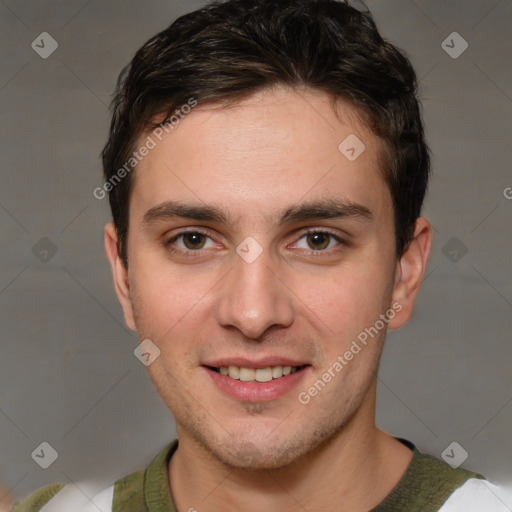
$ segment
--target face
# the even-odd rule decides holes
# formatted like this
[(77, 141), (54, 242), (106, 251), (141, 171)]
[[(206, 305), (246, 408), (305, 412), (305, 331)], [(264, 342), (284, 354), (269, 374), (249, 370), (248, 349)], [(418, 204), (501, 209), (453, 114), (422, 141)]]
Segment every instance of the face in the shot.
[[(188, 439), (226, 465), (255, 468), (279, 467), (303, 456), (344, 429), (350, 421), (373, 422), (375, 377), (386, 328), (401, 325), (409, 314), (401, 267), (396, 258), (391, 195), (379, 171), (380, 141), (359, 123), (354, 109), (340, 103), (337, 116), (327, 95), (278, 89), (262, 92), (230, 108), (197, 107), (144, 158), (137, 169), (130, 204), (128, 244), (129, 269), (126, 275), (115, 250), (115, 229), (107, 226), (107, 248), (114, 270), (117, 291), (129, 326), (156, 345), (161, 353), (147, 368), (156, 388), (175, 417), (180, 441)], [(348, 148), (340, 143), (350, 136)]]

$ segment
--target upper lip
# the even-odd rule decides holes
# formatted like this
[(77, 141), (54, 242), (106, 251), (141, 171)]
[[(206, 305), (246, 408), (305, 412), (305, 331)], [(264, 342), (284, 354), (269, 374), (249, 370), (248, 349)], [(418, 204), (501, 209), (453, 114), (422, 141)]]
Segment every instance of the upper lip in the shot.
[(290, 358), (275, 356), (266, 356), (268, 357), (261, 358), (257, 360), (240, 357), (233, 358), (233, 357), (210, 360), (202, 363), (203, 366), (215, 367), (216, 368), (233, 366), (256, 369), (261, 368), (277, 366), (302, 366), (308, 364), (304, 361)]

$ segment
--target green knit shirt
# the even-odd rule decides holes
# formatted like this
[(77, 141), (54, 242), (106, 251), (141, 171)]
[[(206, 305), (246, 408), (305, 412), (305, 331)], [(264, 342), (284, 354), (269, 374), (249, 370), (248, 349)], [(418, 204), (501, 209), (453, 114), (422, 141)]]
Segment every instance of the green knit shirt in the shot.
[[(470, 478), (484, 478), (483, 476), (463, 469), (454, 469), (446, 463), (432, 456), (421, 453), (411, 442), (402, 439), (398, 439), (413, 450), (413, 457), (403, 477), (383, 501), (369, 512), (436, 512), (456, 489), (460, 487)], [(135, 472), (115, 482), (112, 512), (177, 512), (170, 492), (168, 474), (168, 463), (178, 444), (176, 439), (158, 454), (145, 470)], [(12, 512), (37, 512), (64, 487), (62, 483), (43, 488), (16, 504)]]

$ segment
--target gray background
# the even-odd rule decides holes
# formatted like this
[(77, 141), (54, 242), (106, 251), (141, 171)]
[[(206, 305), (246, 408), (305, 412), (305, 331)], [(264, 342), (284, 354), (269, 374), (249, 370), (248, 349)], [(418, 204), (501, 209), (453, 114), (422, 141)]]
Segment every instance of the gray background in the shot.
[[(0, 226), (1, 246), (0, 299), (2, 347), (0, 362), (0, 480), (19, 497), (47, 483), (97, 479), (106, 483), (144, 465), (175, 433), (173, 419), (154, 391), (143, 366), (132, 354), (138, 340), (125, 328), (103, 249), (102, 230), (109, 217), (106, 200), (96, 200), (91, 191), (102, 183), (99, 154), (107, 133), (109, 101), (118, 73), (145, 40), (168, 25), (178, 15), (204, 4), (200, 1), (34, 0), (0, 0), (0, 73), (1, 151)], [(512, 186), (511, 160), (512, 98), (512, 0), (368, 0), (382, 33), (408, 52), (418, 72), (434, 172), (425, 212), (435, 227), (433, 251), (415, 314), (406, 328), (389, 334), (381, 366), (377, 418), (379, 427), (415, 442), (420, 449), (439, 456), (451, 442), (456, 441), (470, 454), (463, 466), (479, 471), (498, 483), (512, 482), (512, 333), (511, 239), (512, 201), (505, 198), (504, 190)], [(41, 469), (30, 455), (43, 440), (51, 444), (60, 456), (49, 469)], [(30, 46), (42, 31), (50, 33), (60, 46), (49, 58), (43, 60)], [(455, 60), (443, 50), (442, 42), (455, 30), (470, 44), (467, 50)]]

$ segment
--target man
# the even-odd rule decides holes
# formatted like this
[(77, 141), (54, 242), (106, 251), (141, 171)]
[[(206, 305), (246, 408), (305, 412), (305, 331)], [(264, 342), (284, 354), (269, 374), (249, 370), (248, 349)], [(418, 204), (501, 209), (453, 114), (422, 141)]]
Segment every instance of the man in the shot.
[[(387, 329), (398, 329), (409, 320), (431, 249), (431, 226), (420, 214), (429, 176), (429, 158), (420, 117), (414, 70), (401, 52), (381, 38), (370, 15), (335, 0), (232, 0), (213, 4), (181, 18), (142, 47), (120, 77), (114, 101), (110, 135), (103, 152), (106, 185), (94, 194), (108, 193), (114, 219), (105, 229), (105, 246), (127, 325), (138, 333), (150, 377), (176, 420), (178, 440), (167, 446), (147, 468), (123, 478), (97, 495), (88, 508), (128, 512), (299, 511), (319, 512), (508, 510), (494, 495), (495, 488), (480, 475), (452, 467), (417, 450), (411, 442), (393, 437), (375, 427), (377, 369)], [(82, 505), (71, 489), (57, 485), (43, 489), (15, 507), (15, 511), (81, 510)]]

